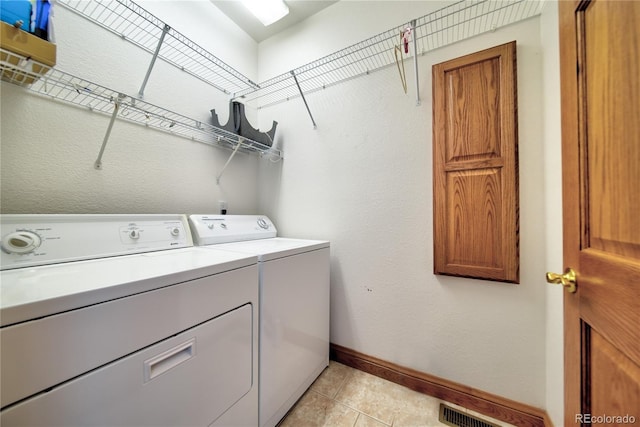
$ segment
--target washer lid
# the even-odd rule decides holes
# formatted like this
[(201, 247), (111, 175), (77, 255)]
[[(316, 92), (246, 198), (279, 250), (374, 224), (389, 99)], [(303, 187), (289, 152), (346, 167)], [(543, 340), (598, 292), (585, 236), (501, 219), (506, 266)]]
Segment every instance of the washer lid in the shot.
[(246, 254), (200, 248), (184, 248), (139, 254), (1, 271), (0, 291), (0, 325), (4, 326), (87, 306), (199, 278), (221, 273), (256, 264), (257, 260), (256, 256)]
[(257, 255), (259, 261), (266, 261), (304, 253), (330, 247), (330, 242), (326, 241), (285, 238), (272, 238), (270, 239), (265, 239), (221, 244), (207, 247), (210, 248), (221, 249), (240, 253)]

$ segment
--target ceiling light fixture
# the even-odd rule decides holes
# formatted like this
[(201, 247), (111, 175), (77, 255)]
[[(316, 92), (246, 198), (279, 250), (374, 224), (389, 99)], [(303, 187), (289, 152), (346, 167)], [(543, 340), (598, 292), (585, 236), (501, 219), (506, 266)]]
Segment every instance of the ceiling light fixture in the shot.
[(289, 9), (283, 0), (241, 0), (244, 6), (266, 26), (267, 26), (281, 19), (289, 13)]

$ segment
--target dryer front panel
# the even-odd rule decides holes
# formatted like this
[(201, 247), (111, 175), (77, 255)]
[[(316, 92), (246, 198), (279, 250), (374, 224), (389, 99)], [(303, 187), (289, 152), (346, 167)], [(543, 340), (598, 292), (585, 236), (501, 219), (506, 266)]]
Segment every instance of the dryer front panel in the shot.
[(1, 414), (2, 425), (80, 425), (84, 426), (181, 425), (209, 425), (251, 391), (255, 379), (253, 369), (253, 320), (255, 307), (250, 303), (238, 308), (129, 356), (118, 360), (4, 410)]

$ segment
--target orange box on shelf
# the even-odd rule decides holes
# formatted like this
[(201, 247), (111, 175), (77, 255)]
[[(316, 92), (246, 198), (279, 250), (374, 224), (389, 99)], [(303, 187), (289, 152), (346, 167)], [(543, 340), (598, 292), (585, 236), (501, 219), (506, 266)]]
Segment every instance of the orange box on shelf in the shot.
[(7, 80), (17, 84), (26, 85), (31, 84), (56, 64), (56, 45), (27, 32), (19, 29), (5, 22), (0, 22), (0, 47), (2, 50), (0, 53), (0, 59), (3, 80)]

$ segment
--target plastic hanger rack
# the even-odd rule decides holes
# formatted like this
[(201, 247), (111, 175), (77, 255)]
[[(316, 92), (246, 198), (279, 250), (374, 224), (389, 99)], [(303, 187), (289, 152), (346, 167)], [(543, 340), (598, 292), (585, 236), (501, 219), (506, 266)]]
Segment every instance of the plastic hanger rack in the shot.
[(53, 68), (22, 57), (4, 49), (0, 50), (7, 58), (0, 63), (0, 70), (3, 80), (23, 86), (24, 82), (40, 76), (32, 71), (34, 64), (50, 70), (32, 84), (26, 87), (30, 91), (56, 100), (86, 108), (92, 111), (110, 115), (111, 119), (99, 154), (94, 166), (99, 170), (102, 166), (101, 160), (115, 117), (120, 119), (207, 144), (234, 150), (234, 154), (239, 151), (256, 153), (280, 158), (282, 153), (278, 150), (207, 124), (116, 91)]
[[(535, 0), (463, 0), (416, 19), (407, 24), (396, 27), (307, 64), (260, 83), (258, 88), (248, 88), (237, 93), (235, 98), (254, 108), (263, 108), (301, 96), (309, 109), (304, 95), (395, 65), (394, 49), (399, 43), (399, 36), (410, 26), (412, 31), (413, 58), (417, 77), (417, 57), (430, 51), (537, 15), (541, 13), (543, 1)], [(416, 97), (419, 105), (418, 87), (416, 83)]]

